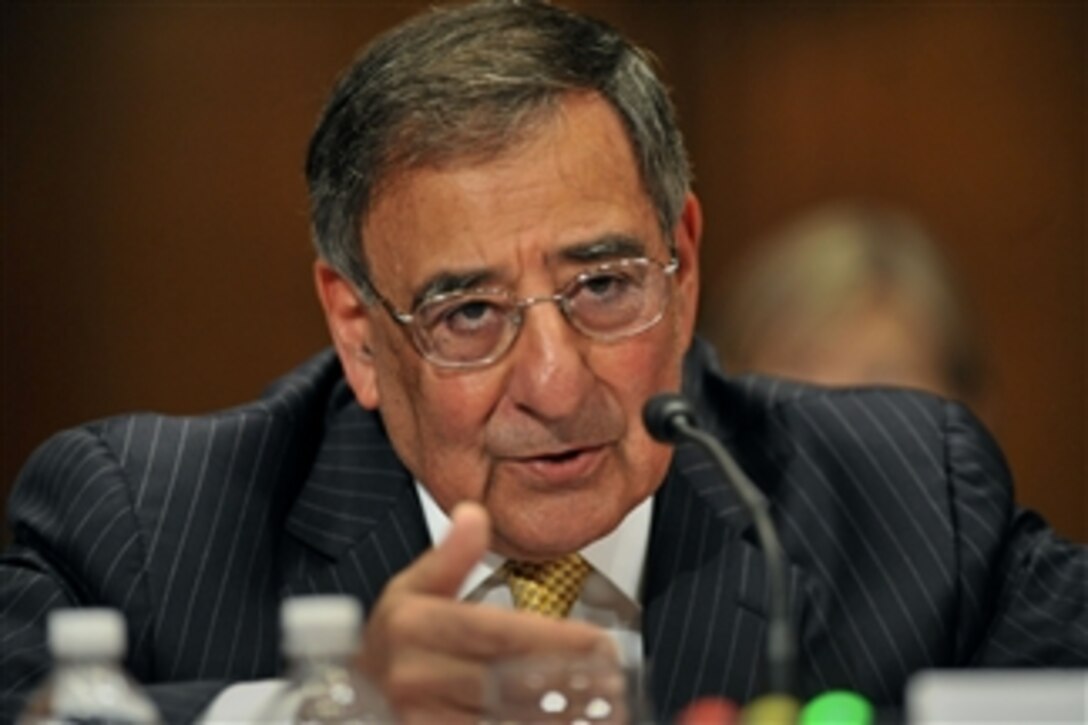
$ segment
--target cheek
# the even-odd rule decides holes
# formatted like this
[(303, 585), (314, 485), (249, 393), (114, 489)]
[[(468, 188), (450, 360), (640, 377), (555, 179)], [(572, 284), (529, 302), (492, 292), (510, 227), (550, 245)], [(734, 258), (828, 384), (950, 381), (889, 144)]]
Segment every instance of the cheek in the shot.
[(677, 324), (675, 319), (666, 319), (648, 334), (636, 340), (623, 353), (610, 360), (610, 378), (619, 395), (627, 399), (627, 407), (636, 406), (641, 417), (641, 406), (652, 396), (660, 392), (679, 389), (681, 378), (681, 365), (684, 342), (684, 337)]
[(637, 466), (664, 455), (669, 456), (669, 448), (656, 443), (645, 430), (642, 420), (642, 408), (651, 397), (662, 392), (679, 390), (681, 382), (681, 355), (677, 352), (678, 334), (672, 326), (662, 325), (657, 333), (623, 343), (614, 348), (604, 347), (594, 365), (596, 375), (621, 409), (626, 421), (626, 458)]
[(425, 371), (417, 381), (419, 414), (422, 426), (432, 428), (447, 440), (482, 445), (484, 428), (501, 394), (499, 386), (484, 376), (460, 373), (451, 374), (443, 371)]
[(487, 466), (483, 451), (484, 430), (495, 396), (492, 386), (488, 386), (470, 376), (450, 374), (428, 369), (418, 358), (416, 363), (402, 357), (390, 360), (381, 377), (382, 399), (380, 407), (388, 433), (400, 457), (415, 476), (428, 485), (438, 502), (445, 508), (464, 498), (479, 498), (486, 479)]
[(482, 424), (493, 391), (480, 376), (438, 369), (423, 360), (408, 340), (395, 327), (392, 331), (384, 328), (380, 338), (376, 339), (377, 354), (376, 358), (377, 378), (382, 416), (388, 421), (396, 421), (399, 433), (418, 431), (411, 440), (418, 439), (422, 433), (445, 440), (463, 439)]

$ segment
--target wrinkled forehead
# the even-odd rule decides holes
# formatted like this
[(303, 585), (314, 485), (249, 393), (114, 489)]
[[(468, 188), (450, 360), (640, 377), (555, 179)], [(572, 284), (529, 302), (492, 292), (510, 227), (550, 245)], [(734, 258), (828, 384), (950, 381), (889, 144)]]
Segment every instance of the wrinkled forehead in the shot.
[[(458, 185), (471, 196), (473, 210), (486, 217), (485, 207), (498, 207), (519, 191), (518, 184), (555, 183), (546, 170), (534, 178), (531, 168), (565, 166), (551, 176), (563, 176), (566, 184), (575, 189), (581, 184), (581, 196), (588, 200), (619, 190), (652, 208), (652, 200), (644, 183), (633, 145), (622, 118), (608, 100), (596, 92), (568, 92), (519, 115), (518, 119), (495, 120), (493, 111), (483, 110), (463, 124), (440, 129), (433, 126), (434, 118), (412, 120), (398, 129), (398, 135), (359, 219), (363, 255), (369, 265), (377, 248), (371, 221), (377, 209), (396, 204), (406, 215), (419, 211), (409, 204), (433, 193), (435, 179), (458, 177)], [(445, 224), (467, 224), (469, 219), (452, 215)], [(580, 201), (575, 193), (567, 202)], [(586, 173), (586, 167), (593, 167), (593, 173)]]
[(543, 269), (556, 262), (588, 261), (666, 251), (652, 202), (644, 188), (633, 151), (617, 115), (605, 102), (593, 97), (573, 100), (502, 152), (489, 158), (465, 157), (447, 163), (404, 170), (390, 176), (364, 224), (362, 233), (368, 263), (378, 282), (389, 285), (397, 278), (411, 277), (410, 285), (429, 274), (490, 269), (500, 278), (512, 279), (527, 270)]
[(523, 100), (516, 106), (485, 100), (477, 104), (459, 109), (446, 108), (440, 113), (426, 109), (409, 110), (401, 120), (393, 126), (380, 145), (384, 147), (372, 170), (374, 181), (368, 198), (361, 201), (360, 224), (365, 227), (367, 216), (389, 190), (402, 184), (416, 172), (423, 170), (443, 171), (482, 166), (505, 156), (512, 156), (533, 141), (556, 117), (567, 100), (592, 97), (604, 99), (594, 92), (569, 92), (540, 97), (528, 103)]

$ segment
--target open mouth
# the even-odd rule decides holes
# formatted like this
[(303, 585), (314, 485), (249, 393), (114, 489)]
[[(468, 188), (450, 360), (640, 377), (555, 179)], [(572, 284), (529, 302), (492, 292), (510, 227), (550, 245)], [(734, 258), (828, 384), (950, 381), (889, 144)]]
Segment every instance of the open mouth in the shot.
[(591, 478), (603, 458), (607, 447), (603, 445), (571, 449), (519, 458), (512, 462), (521, 470), (525, 480), (535, 480), (550, 486), (560, 486), (573, 485)]
[(572, 460), (590, 449), (573, 449), (568, 451), (540, 456), (536, 459), (550, 462), (559, 463)]

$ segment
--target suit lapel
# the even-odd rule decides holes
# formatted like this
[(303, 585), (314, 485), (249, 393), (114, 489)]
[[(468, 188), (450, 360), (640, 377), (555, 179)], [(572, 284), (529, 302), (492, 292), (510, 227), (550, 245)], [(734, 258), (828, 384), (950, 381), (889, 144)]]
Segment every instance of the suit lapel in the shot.
[[(711, 460), (693, 445), (678, 446), (668, 478), (656, 496), (644, 596), (644, 649), (651, 671), (651, 696), (659, 715), (670, 719), (684, 704), (701, 695), (724, 696), (741, 703), (750, 700), (764, 685), (764, 645), (769, 592), (766, 563), (748, 515), (741, 502)], [(766, 491), (774, 488), (773, 466), (750, 455), (738, 458), (745, 471)], [(799, 571), (789, 566), (792, 613), (796, 624), (803, 604), (796, 595)]]
[(285, 529), (304, 547), (285, 575), (283, 596), (323, 592), (343, 592), (358, 596), (367, 612), (389, 579), (406, 566), (431, 544), (411, 475), (397, 457), (386, 435), (379, 416), (358, 406), (348, 387), (342, 384), (330, 401), (325, 433), (310, 473), (288, 515)]

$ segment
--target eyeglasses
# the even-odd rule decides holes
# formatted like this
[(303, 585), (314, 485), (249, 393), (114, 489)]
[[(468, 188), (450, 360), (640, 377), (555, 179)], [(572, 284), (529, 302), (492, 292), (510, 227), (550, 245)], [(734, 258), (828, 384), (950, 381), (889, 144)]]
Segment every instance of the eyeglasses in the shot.
[(669, 280), (680, 265), (675, 257), (666, 264), (648, 258), (631, 258), (606, 263), (580, 273), (552, 295), (518, 299), (506, 289), (492, 288), (440, 294), (423, 301), (410, 313), (399, 312), (367, 279), (365, 284), (394, 320), (407, 329), (418, 352), (435, 365), (453, 368), (483, 367), (496, 361), (510, 349), (521, 329), (527, 307), (546, 302), (557, 304), (568, 322), (577, 330), (591, 339), (609, 342), (633, 336), (660, 322), (669, 300)]

